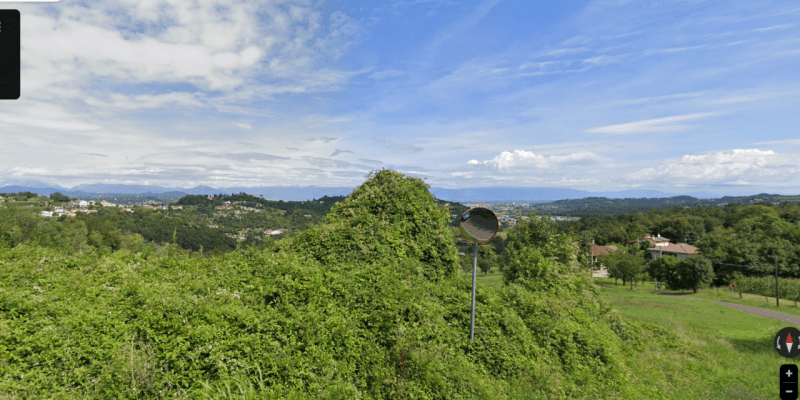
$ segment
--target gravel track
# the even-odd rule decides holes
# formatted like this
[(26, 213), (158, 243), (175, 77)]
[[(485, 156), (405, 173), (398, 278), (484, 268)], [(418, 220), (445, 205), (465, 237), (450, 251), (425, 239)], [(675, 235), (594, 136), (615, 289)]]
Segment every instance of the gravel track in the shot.
[(800, 327), (800, 317), (792, 315), (759, 308), (732, 303), (718, 301), (687, 296), (669, 295), (661, 295), (661, 296), (694, 300), (714, 301), (714, 303), (726, 306), (744, 311), (764, 317), (786, 322), (795, 326)]

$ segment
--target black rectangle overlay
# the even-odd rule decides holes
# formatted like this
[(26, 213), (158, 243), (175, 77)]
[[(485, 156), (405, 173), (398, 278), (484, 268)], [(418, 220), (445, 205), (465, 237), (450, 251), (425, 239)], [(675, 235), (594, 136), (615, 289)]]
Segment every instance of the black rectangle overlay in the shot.
[(17, 10), (0, 10), (0, 100), (12, 100), (19, 99), (20, 95), (20, 12)]

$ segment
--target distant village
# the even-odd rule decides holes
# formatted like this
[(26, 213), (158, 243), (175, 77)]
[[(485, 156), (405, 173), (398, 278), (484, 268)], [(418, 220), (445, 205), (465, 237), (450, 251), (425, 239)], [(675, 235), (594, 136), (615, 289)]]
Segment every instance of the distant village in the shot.
[[(529, 220), (528, 214), (535, 211), (534, 203), (512, 202), (510, 203), (473, 203), (465, 204), (468, 208), (477, 207), (485, 207), (494, 211), (498, 217), (501, 224), (511, 226), (515, 226), (518, 222), (517, 217), (521, 218), (525, 220)], [(577, 221), (581, 217), (555, 216), (545, 216), (545, 218), (554, 221)], [(542, 215), (537, 215), (536, 218), (541, 219)]]
[(162, 209), (163, 210), (179, 210), (184, 208), (181, 206), (154, 205), (131, 206), (127, 205), (119, 205), (107, 201), (78, 200), (65, 203), (61, 206), (54, 207), (52, 211), (49, 210), (41, 211), (41, 216), (48, 217), (59, 217), (63, 215), (70, 216), (74, 216), (78, 213), (97, 213), (97, 209), (88, 209), (87, 207), (95, 206), (112, 207), (117, 207), (125, 211), (132, 212), (137, 207), (154, 210)]
[[(62, 205), (46, 207), (48, 209), (41, 211), (39, 215), (43, 217), (59, 217), (63, 216), (74, 217), (79, 213), (95, 214), (98, 213), (97, 207), (106, 207), (117, 208), (123, 211), (132, 212), (138, 209), (161, 210), (183, 210), (184, 206), (176, 205), (147, 204), (141, 205), (128, 205), (118, 204), (104, 200), (99, 201), (91, 200), (74, 200), (60, 204)], [(262, 210), (258, 208), (241, 205), (236, 202), (224, 201), (223, 205), (214, 207), (217, 215), (240, 215), (246, 212), (260, 213)], [(284, 233), (287, 229), (252, 229), (248, 228), (236, 234), (226, 233), (225, 235), (238, 241), (242, 241), (246, 239), (248, 235), (260, 235), (255, 237), (279, 235)], [(16, 200), (4, 198), (0, 195), (0, 202), (13, 202)], [(209, 229), (219, 228), (218, 224), (208, 224)], [(303, 216), (307, 218), (312, 218), (312, 215), (304, 214)]]

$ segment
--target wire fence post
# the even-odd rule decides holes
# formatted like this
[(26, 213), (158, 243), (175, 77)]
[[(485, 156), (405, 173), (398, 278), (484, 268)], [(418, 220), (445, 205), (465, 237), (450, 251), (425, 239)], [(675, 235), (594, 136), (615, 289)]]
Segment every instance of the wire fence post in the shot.
[(777, 254), (776, 256), (775, 254), (775, 282), (776, 302), (776, 307), (779, 307), (779, 296), (778, 275)]

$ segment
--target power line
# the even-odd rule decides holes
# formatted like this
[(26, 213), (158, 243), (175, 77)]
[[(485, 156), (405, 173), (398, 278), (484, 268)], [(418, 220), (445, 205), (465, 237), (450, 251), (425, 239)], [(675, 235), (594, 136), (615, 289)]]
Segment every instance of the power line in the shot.
[[(757, 266), (747, 265), (732, 264), (716, 262), (712, 262), (712, 264), (721, 265), (732, 266), (745, 267), (755, 269), (761, 269), (773, 271), (776, 268), (774, 267)], [(797, 268), (781, 267), (777, 267), (786, 271), (797, 271)]]

